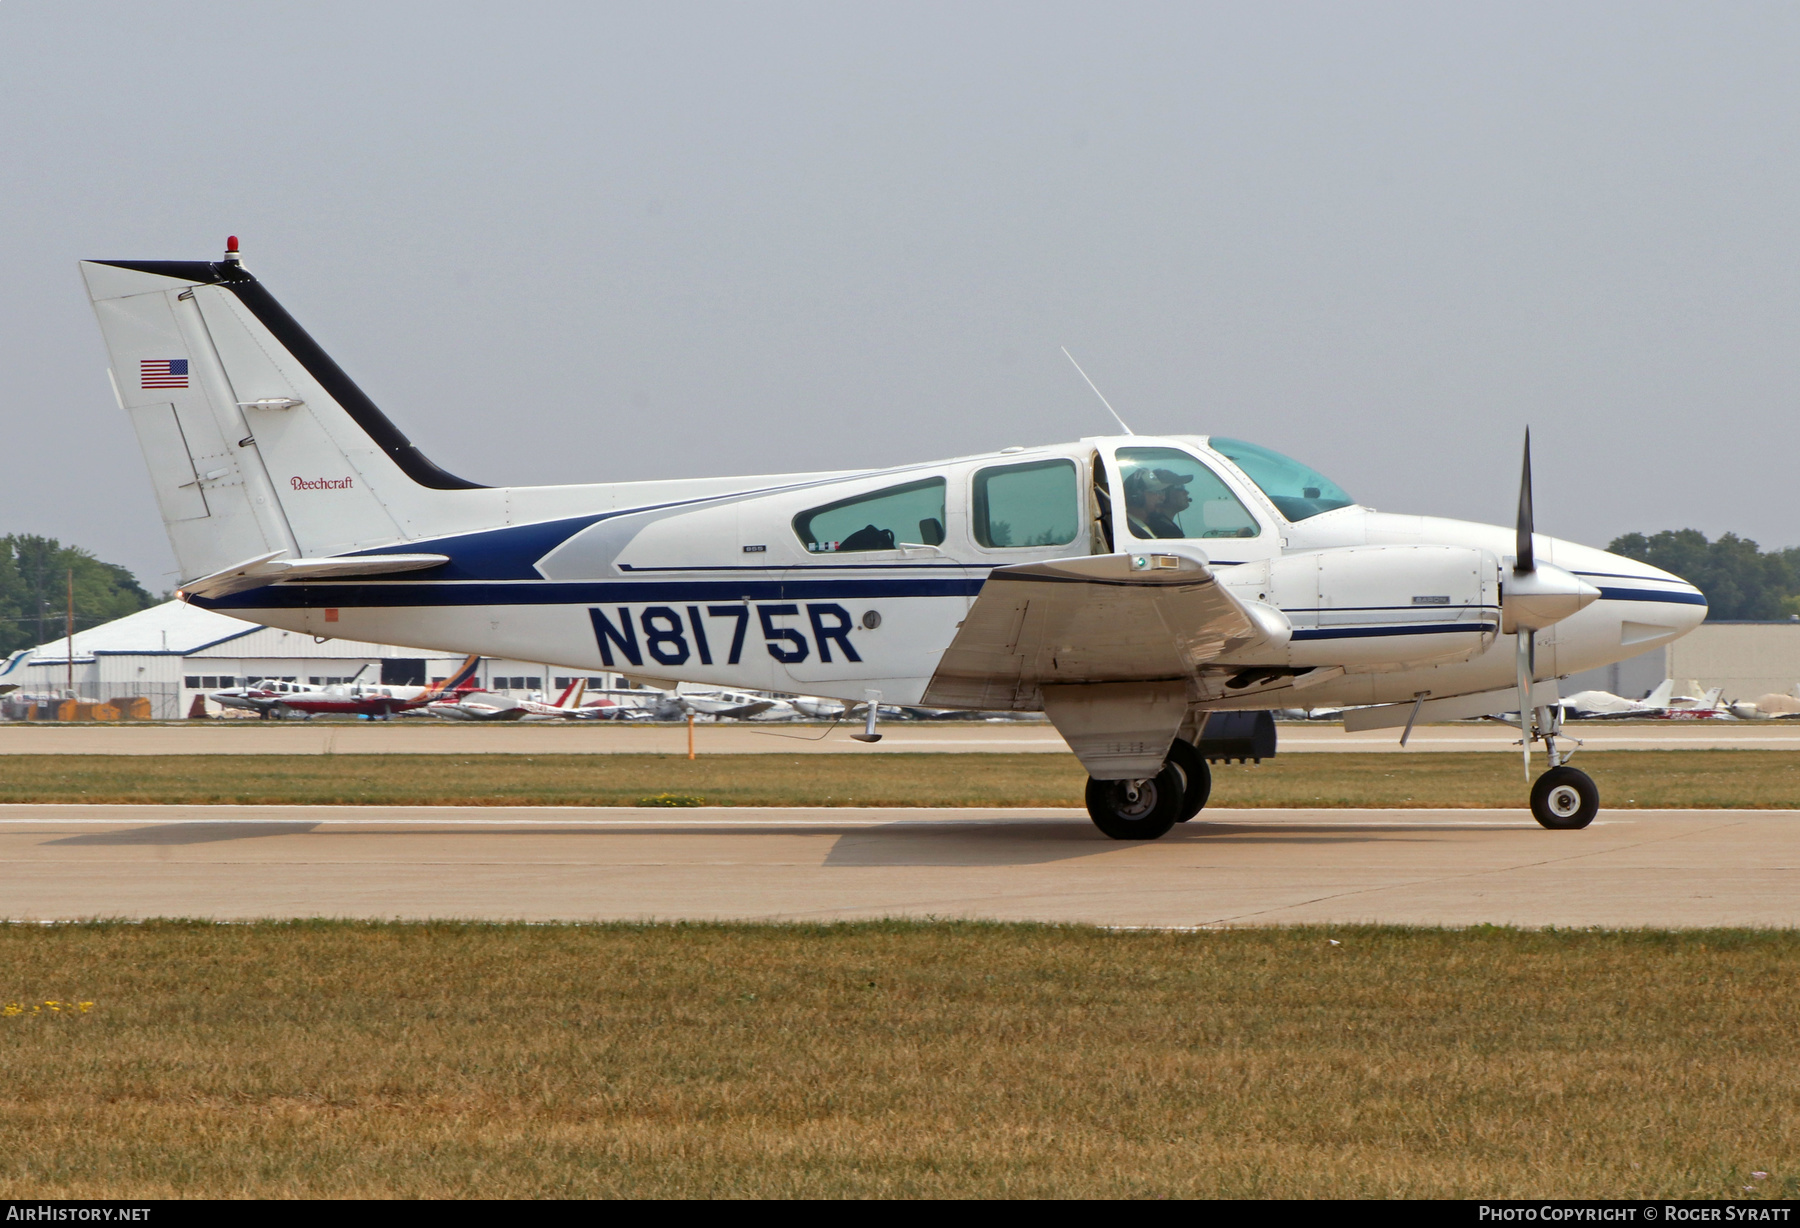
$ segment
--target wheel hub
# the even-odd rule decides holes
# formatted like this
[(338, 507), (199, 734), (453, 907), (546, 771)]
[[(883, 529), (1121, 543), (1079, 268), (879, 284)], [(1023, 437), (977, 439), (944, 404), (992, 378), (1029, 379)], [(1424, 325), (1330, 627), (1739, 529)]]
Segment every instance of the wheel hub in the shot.
[(1156, 809), (1157, 796), (1155, 786), (1151, 781), (1127, 783), (1122, 790), (1123, 797), (1118, 809), (1119, 817), (1127, 819), (1141, 819)]
[(1560, 818), (1567, 818), (1576, 814), (1581, 808), (1582, 800), (1578, 791), (1570, 785), (1558, 785), (1550, 791), (1547, 798), (1549, 809)]

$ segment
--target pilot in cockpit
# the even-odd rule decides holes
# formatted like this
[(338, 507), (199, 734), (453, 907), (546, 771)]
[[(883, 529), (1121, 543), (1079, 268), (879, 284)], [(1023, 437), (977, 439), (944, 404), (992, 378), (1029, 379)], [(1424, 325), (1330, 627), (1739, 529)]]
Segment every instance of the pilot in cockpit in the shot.
[(1134, 536), (1142, 538), (1182, 538), (1188, 536), (1176, 519), (1192, 504), (1187, 486), (1193, 479), (1193, 474), (1181, 474), (1168, 469), (1149, 470), (1140, 468), (1127, 475), (1123, 485), (1127, 514)]

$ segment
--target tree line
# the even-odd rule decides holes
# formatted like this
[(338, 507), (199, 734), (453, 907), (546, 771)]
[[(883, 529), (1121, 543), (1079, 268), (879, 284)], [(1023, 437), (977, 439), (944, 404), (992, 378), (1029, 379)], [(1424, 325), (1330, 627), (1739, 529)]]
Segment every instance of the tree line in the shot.
[(73, 573), (75, 630), (86, 630), (156, 604), (159, 599), (146, 591), (127, 568), (98, 560), (91, 552), (40, 536), (17, 534), (0, 536), (0, 659), (18, 649), (43, 644), (66, 632), (70, 577)]

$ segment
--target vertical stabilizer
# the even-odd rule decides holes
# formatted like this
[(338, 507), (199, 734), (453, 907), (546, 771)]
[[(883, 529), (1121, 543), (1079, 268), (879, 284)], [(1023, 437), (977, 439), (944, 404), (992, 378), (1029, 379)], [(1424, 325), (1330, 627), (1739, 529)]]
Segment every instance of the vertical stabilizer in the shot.
[(462, 493), (484, 489), (443, 471), (423, 456), (237, 260), (234, 248), (223, 262), (84, 261), (81, 268), (108, 348), (115, 392), (136, 429), (184, 580), (210, 575), (259, 557), (320, 558), (459, 528), (473, 509), (455, 502)]

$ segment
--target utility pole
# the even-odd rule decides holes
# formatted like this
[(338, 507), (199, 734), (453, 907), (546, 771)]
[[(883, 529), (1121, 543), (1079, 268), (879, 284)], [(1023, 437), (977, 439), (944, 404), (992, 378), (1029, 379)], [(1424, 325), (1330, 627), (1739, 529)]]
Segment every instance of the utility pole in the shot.
[(73, 682), (73, 656), (72, 645), (74, 614), (73, 609), (73, 573), (72, 568), (67, 572), (68, 578), (66, 613), (66, 650), (67, 686), (69, 698), (75, 698)]

